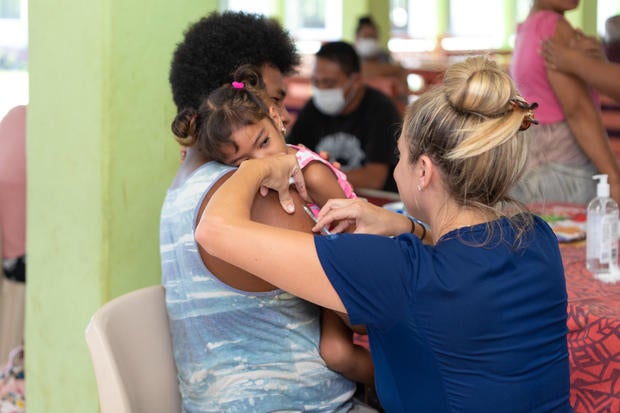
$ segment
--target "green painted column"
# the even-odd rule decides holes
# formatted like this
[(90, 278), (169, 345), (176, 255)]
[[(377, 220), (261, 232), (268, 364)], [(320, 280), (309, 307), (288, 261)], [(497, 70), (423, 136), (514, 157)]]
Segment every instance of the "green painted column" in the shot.
[(586, 33), (590, 35), (597, 35), (597, 8), (598, 0), (590, 0), (586, 1), (580, 2), (580, 7), (582, 11), (582, 30)]
[(159, 283), (158, 220), (162, 201), (178, 162), (178, 148), (171, 136), (169, 125), (175, 113), (167, 78), (172, 51), (190, 22), (217, 8), (217, 0), (184, 1), (183, 6), (164, 0), (143, 1), (133, 0), (57, 0), (29, 0), (29, 54), (30, 98), (28, 122), (28, 219), (27, 238), (28, 264), (26, 346), (29, 413), (98, 412), (98, 398), (91, 362), (84, 339), (84, 330), (92, 313), (108, 300), (131, 290)]
[(355, 32), (357, 25), (358, 18), (371, 12), (369, 4), (370, 0), (342, 0), (342, 36), (343, 40), (352, 43), (355, 41)]
[(597, 34), (597, 0), (590, 0), (588, 1), (581, 1), (577, 9), (567, 12), (566, 17), (573, 27), (582, 29), (585, 34), (592, 35)]
[(516, 31), (516, 0), (504, 0), (503, 5), (504, 30), (502, 49), (510, 49), (510, 38)]
[(437, 13), (437, 34), (442, 37), (447, 33), (449, 26), (449, 0), (437, 0), (435, 1)]
[(276, 0), (275, 3), (275, 11), (273, 16), (272, 17), (278, 21), (281, 26), (284, 26), (285, 14), (286, 10), (285, 5), (285, 0)]
[(372, 16), (379, 28), (380, 42), (384, 47), (387, 47), (387, 43), (390, 38), (391, 25), (390, 16), (390, 0), (369, 0), (369, 12)]
[(390, 0), (342, 0), (343, 16), (343, 20), (342, 24), (343, 30), (343, 40), (350, 42), (354, 42), (358, 19), (364, 15), (371, 15), (378, 26), (380, 37), (379, 41), (385, 46), (390, 36), (390, 21), (389, 17), (390, 9)]

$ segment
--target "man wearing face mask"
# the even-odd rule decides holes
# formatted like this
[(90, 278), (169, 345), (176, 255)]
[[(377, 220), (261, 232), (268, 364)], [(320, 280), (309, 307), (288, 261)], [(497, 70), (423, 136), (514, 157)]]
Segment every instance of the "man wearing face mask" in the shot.
[(395, 153), (396, 140), (400, 129), (401, 117), (393, 101), (381, 92), (365, 85), (362, 79), (359, 56), (351, 45), (345, 42), (333, 42), (324, 44), (316, 54), (316, 59), (312, 74), (313, 96), (301, 110), (287, 140), (291, 143), (300, 143), (318, 152), (325, 151), (329, 153), (331, 162), (339, 162), (349, 181), (356, 188), (380, 189), (395, 192), (396, 188), (392, 173), (397, 160)]
[(392, 64), (393, 60), (389, 52), (381, 48), (379, 42), (379, 31), (377, 26), (371, 16), (363, 16), (358, 19), (358, 24), (356, 30), (356, 35), (355, 48), (360, 57), (363, 61), (367, 59), (374, 60), (378, 62)]
[(394, 60), (389, 52), (380, 46), (379, 39), (379, 29), (372, 17), (370, 15), (359, 17), (356, 32), (355, 49), (360, 57), (362, 78), (372, 85), (374, 80), (378, 78), (393, 78), (394, 98), (397, 103), (397, 107), (402, 114), (408, 102), (409, 89), (407, 81), (407, 72), (399, 63)]

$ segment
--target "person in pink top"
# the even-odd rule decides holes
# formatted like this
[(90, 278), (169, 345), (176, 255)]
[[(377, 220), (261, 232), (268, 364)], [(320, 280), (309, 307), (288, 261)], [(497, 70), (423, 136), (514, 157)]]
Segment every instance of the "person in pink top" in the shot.
[(25, 239), (26, 221), (26, 106), (17, 106), (10, 110), (0, 123), (0, 246), (2, 267), (0, 269), (0, 363), (7, 357), (11, 349), (21, 344), (23, 339), (26, 249)]
[(586, 203), (595, 196), (595, 186), (591, 176), (600, 173), (607, 174), (611, 185), (611, 194), (616, 201), (620, 201), (620, 170), (609, 144), (607, 134), (602, 122), (597, 93), (581, 79), (567, 73), (547, 69), (540, 51), (541, 42), (549, 38), (561, 44), (568, 44), (582, 34), (572, 28), (563, 13), (578, 6), (579, 0), (534, 0), (528, 18), (518, 26), (510, 73), (525, 100), (539, 104), (536, 116), (540, 124), (528, 131), (529, 150), (526, 171), (511, 193), (515, 198), (524, 202), (556, 201)]

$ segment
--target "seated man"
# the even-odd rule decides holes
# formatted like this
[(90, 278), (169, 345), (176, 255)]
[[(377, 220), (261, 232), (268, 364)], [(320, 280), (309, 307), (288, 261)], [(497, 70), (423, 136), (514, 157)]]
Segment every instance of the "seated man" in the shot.
[(324, 151), (328, 152), (332, 161), (339, 161), (349, 181), (356, 188), (366, 188), (396, 191), (392, 173), (397, 161), (395, 153), (396, 140), (400, 129), (401, 117), (393, 101), (382, 93), (364, 84), (361, 75), (359, 57), (351, 45), (344, 42), (333, 42), (324, 44), (317, 53), (312, 75), (313, 96), (300, 111), (296, 121), (287, 139), (290, 144), (302, 144), (317, 152)]

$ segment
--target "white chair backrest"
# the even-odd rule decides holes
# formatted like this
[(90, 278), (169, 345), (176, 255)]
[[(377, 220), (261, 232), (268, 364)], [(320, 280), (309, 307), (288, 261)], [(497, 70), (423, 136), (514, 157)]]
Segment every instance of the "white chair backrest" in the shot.
[(172, 413), (181, 411), (181, 400), (166, 308), (164, 287), (157, 285), (131, 292), (110, 301), (95, 312), (86, 329), (85, 336), (93, 363), (100, 401), (101, 413)]

